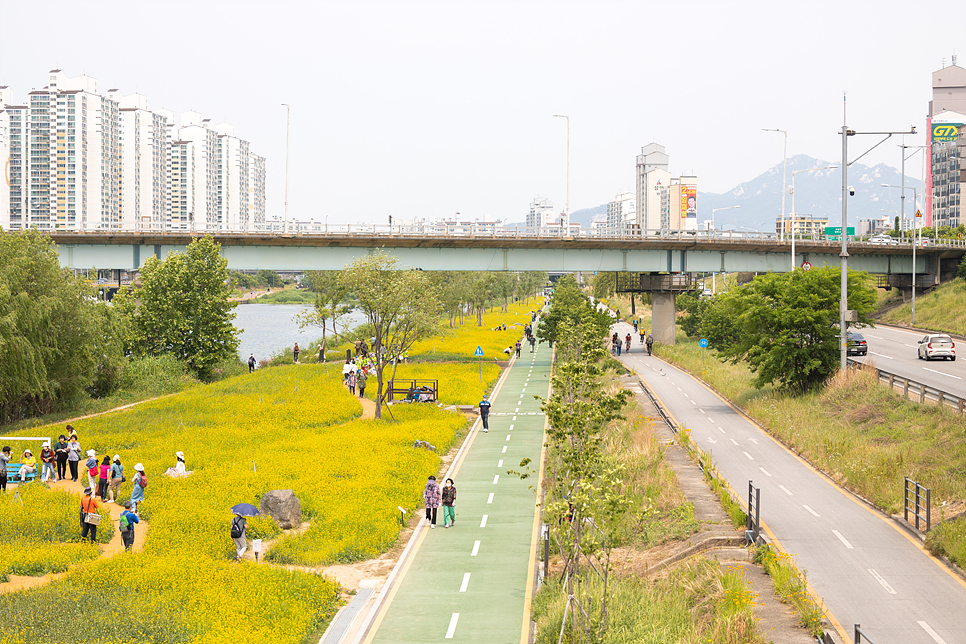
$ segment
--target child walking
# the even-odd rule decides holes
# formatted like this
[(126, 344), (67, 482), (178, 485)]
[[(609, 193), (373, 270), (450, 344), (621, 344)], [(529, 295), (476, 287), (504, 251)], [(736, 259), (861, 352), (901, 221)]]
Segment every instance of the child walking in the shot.
[(453, 479), (447, 478), (441, 494), (443, 509), (443, 516), (444, 528), (448, 528), (455, 525), (455, 509), (456, 489)]

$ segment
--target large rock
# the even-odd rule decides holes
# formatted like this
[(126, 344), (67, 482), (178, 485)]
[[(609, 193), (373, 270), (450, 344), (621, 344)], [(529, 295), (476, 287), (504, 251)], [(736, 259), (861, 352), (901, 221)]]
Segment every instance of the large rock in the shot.
[(292, 490), (274, 490), (266, 493), (260, 501), (260, 510), (262, 514), (267, 514), (277, 521), (283, 529), (298, 528), (301, 523), (301, 505), (299, 500), (294, 494)]

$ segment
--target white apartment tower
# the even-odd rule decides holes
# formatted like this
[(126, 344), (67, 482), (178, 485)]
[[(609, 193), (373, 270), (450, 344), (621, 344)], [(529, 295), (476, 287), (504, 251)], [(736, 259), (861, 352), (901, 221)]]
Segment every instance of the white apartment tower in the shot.
[(605, 228), (606, 234), (614, 236), (622, 236), (631, 232), (637, 223), (636, 201), (634, 193), (619, 193), (615, 198), (615, 200), (607, 204), (606, 226)]
[(547, 198), (536, 198), (531, 202), (529, 211), (526, 221), (526, 229), (533, 231), (537, 231), (556, 221), (556, 218), (553, 211), (553, 203)]
[(668, 168), (669, 158), (663, 145), (651, 143), (642, 148), (641, 154), (637, 156), (636, 177), (636, 218), (637, 224), (644, 234), (661, 228), (661, 197), (660, 190), (669, 185), (670, 175)]

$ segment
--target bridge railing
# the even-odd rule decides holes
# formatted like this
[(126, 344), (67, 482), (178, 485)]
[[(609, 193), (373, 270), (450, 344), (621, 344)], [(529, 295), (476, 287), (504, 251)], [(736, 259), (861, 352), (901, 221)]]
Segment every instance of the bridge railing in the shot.
[(966, 398), (930, 386), (900, 375), (889, 372), (853, 359), (849, 358), (847, 363), (851, 366), (864, 369), (875, 369), (879, 383), (885, 384), (894, 390), (901, 389), (904, 398), (924, 403), (928, 401), (953, 408), (961, 414), (966, 413)]

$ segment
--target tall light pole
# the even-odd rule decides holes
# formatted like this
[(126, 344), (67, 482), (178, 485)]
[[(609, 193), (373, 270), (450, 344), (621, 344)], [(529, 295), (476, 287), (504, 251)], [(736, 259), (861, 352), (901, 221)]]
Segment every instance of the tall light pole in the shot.
[(832, 165), (798, 170), (793, 171), (792, 176), (793, 180), (791, 189), (792, 199), (791, 226), (790, 225), (791, 245), (791, 269), (793, 272), (796, 266), (795, 251), (795, 236), (794, 229), (797, 212), (795, 206), (795, 175), (802, 172), (808, 172), (825, 169), (833, 169), (838, 166)]
[(566, 119), (567, 127), (567, 189), (566, 212), (565, 224), (566, 226), (566, 234), (569, 234), (570, 218), (570, 209), (569, 205), (570, 189), (570, 140), (569, 115), (553, 115), (554, 117)]
[(287, 108), (286, 139), (286, 165), (285, 188), (285, 207), (284, 216), (285, 218), (283, 234), (288, 234), (288, 213), (289, 191), (289, 152), (290, 130), (290, 105), (285, 103), (281, 104)]
[(774, 132), (781, 132), (784, 136), (783, 159), (783, 175), (782, 198), (782, 223), (780, 235), (780, 241), (784, 240), (785, 205), (786, 181), (787, 157), (787, 131), (779, 129), (774, 129), (762, 128), (763, 131)]
[[(919, 227), (918, 222), (919, 217), (913, 217), (913, 226), (912, 245), (913, 249), (912, 258), (912, 295), (911, 318), (911, 324), (915, 324), (915, 311), (916, 289), (915, 279), (916, 277), (916, 248), (917, 244), (916, 237), (916, 229)], [(917, 190), (913, 187), (898, 186), (886, 184), (882, 184), (882, 187), (901, 188), (903, 195), (906, 190), (913, 190), (914, 194), (914, 208), (918, 202), (918, 195)], [(899, 227), (904, 229), (904, 220), (900, 220), (903, 225)]]
[[(914, 125), (908, 132), (890, 132), (886, 131), (872, 132), (858, 132), (848, 128), (844, 108), (845, 97), (843, 97), (843, 125), (841, 129), (842, 143), (842, 198), (841, 244), (840, 309), (839, 313), (840, 331), (840, 369), (843, 373), (847, 368), (847, 323), (846, 319), (847, 303), (847, 276), (848, 264), (847, 241), (848, 236), (847, 219), (847, 200), (849, 195), (848, 182), (848, 168), (850, 164), (855, 162), (883, 143), (894, 134), (916, 134)], [(886, 137), (850, 162), (848, 160), (848, 137), (857, 135), (883, 135)]]

